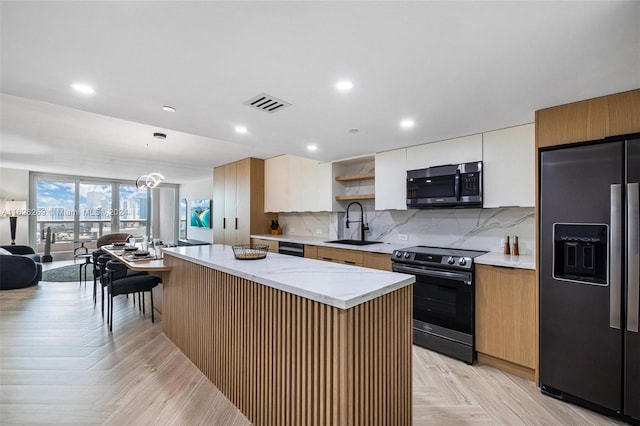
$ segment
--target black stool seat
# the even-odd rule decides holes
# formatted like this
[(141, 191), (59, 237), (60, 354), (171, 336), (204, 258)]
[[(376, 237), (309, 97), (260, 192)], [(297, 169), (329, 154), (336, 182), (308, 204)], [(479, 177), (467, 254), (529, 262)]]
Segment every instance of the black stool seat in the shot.
[[(129, 275), (129, 269), (123, 264), (117, 261), (109, 260), (106, 264), (105, 270), (106, 276), (107, 290), (110, 296), (108, 300), (108, 313), (107, 317), (110, 331), (112, 330), (113, 320), (113, 297), (122, 294), (131, 294), (149, 292), (151, 293), (151, 318), (154, 323), (154, 310), (152, 289), (158, 285), (161, 281), (160, 277), (146, 274), (144, 275), (137, 274), (133, 275)], [(144, 316), (144, 297), (141, 295), (139, 305), (141, 305)]]
[(113, 281), (111, 284), (111, 289), (113, 296), (122, 294), (126, 294), (149, 291), (160, 283), (160, 277), (149, 275), (133, 275)]

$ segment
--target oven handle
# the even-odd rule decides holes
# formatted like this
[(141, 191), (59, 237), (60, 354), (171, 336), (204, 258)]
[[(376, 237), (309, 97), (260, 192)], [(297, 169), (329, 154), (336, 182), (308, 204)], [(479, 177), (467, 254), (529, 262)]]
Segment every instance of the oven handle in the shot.
[(471, 285), (471, 279), (472, 277), (470, 273), (460, 272), (439, 271), (435, 270), (425, 269), (401, 265), (394, 264), (392, 268), (394, 272), (401, 272), (418, 275), (449, 279), (466, 282), (465, 284)]

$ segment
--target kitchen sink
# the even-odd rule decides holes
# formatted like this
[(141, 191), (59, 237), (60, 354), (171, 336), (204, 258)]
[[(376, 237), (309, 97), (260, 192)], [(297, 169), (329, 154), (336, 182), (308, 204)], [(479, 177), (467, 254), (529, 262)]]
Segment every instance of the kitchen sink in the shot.
[(378, 244), (383, 242), (381, 241), (366, 241), (350, 239), (344, 239), (342, 240), (338, 240), (326, 241), (326, 243), (342, 244), (351, 245), (364, 246), (362, 245)]

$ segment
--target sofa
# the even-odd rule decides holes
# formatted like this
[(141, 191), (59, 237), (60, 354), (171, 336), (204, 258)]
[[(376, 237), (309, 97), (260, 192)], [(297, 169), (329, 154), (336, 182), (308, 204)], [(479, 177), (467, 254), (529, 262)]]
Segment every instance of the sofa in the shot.
[(36, 254), (34, 250), (29, 246), (17, 245), (8, 245), (6, 246), (0, 246), (0, 282), (0, 290), (15, 289), (37, 285), (42, 278), (42, 267), (40, 255)]

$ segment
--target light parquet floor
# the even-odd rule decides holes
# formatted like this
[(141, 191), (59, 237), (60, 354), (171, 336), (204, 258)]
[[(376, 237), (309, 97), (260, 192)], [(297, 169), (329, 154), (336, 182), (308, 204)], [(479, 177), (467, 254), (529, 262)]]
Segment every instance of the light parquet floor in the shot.
[[(36, 287), (0, 292), (0, 425), (28, 424), (187, 425), (246, 425), (250, 423), (162, 333), (160, 317), (152, 325), (149, 313), (144, 317), (124, 296), (116, 297), (114, 331), (109, 334), (98, 307), (92, 305), (90, 284), (86, 289), (75, 283), (42, 283)], [(541, 395), (533, 383), (487, 366), (469, 365), (414, 346), (414, 382), (413, 425), (447, 424), (454, 425), (602, 425), (620, 423), (584, 409)]]

